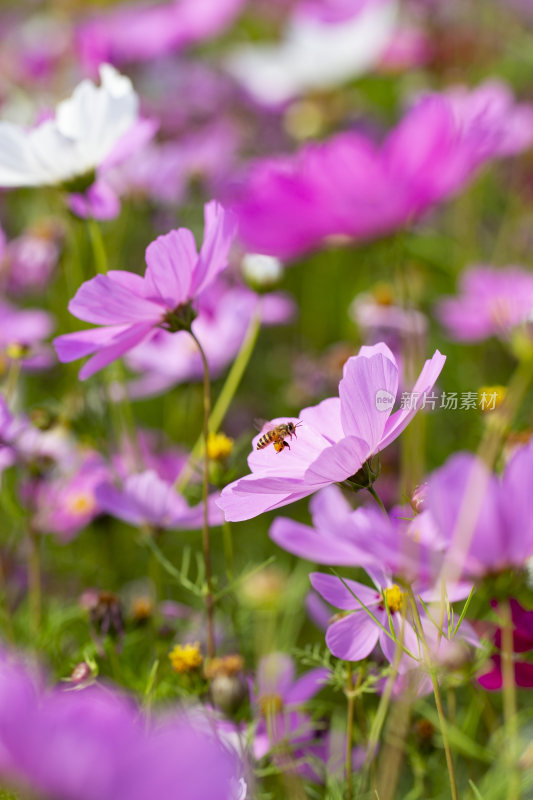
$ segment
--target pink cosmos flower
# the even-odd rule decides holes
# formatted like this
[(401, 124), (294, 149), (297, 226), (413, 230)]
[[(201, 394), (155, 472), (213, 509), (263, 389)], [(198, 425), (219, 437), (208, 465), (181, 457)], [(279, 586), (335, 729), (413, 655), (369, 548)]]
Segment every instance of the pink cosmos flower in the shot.
[(451, 337), (460, 341), (479, 341), (494, 336), (506, 337), (513, 328), (525, 322), (533, 312), (533, 275), (526, 270), (513, 266), (502, 269), (482, 265), (466, 269), (460, 277), (460, 296), (443, 299), (437, 307), (437, 314)]
[[(316, 494), (309, 503), (314, 525), (310, 526), (282, 516), (276, 517), (270, 529), (270, 537), (282, 548), (302, 558), (321, 564), (383, 569), (406, 582), (416, 581), (419, 587), (429, 588), (433, 586), (441, 571), (448, 542), (437, 530), (428, 511), (411, 518), (408, 508), (396, 508), (390, 516), (373, 506), (353, 509), (337, 486), (329, 486)], [(466, 584), (454, 590), (454, 596), (467, 595), (472, 586)]]
[(286, 741), (293, 747), (309, 746), (315, 736), (315, 729), (309, 716), (302, 711), (302, 705), (308, 701), (323, 688), (327, 680), (328, 670), (324, 668), (312, 669), (296, 680), (293, 659), (281, 653), (273, 653), (261, 659), (257, 672), (257, 687), (251, 698), (253, 708), (259, 720), (254, 737), (254, 754), (257, 759), (261, 758), (277, 745)]
[[(392, 663), (397, 646), (395, 640), (399, 640), (402, 634), (405, 650), (400, 659), (400, 671), (404, 672), (413, 668), (415, 662), (422, 661), (424, 654), (409, 605), (407, 592), (395, 583), (392, 576), (378, 569), (368, 570), (375, 588), (354, 581), (320, 573), (311, 573), (310, 579), (314, 589), (330, 604), (348, 613), (331, 619), (326, 634), (326, 643), (334, 656), (351, 661), (359, 661), (369, 656), (378, 643), (385, 657)], [(425, 636), (436, 656), (443, 657), (453, 643), (453, 635), (439, 639), (437, 627), (426, 614), (421, 604), (419, 611)], [(440, 590), (432, 588), (420, 591), (416, 583), (413, 587), (414, 595), (426, 604), (438, 600)], [(474, 645), (479, 641), (468, 624), (460, 632), (460, 636)], [(468, 592), (461, 587), (456, 593), (452, 592), (448, 599), (452, 601), (464, 598)], [(443, 630), (446, 635), (448, 624), (447, 619), (443, 623)]]
[(14, 358), (18, 361), (23, 369), (32, 370), (44, 369), (51, 366), (54, 362), (54, 356), (50, 345), (44, 342), (52, 332), (55, 326), (52, 316), (43, 310), (33, 309), (19, 309), (4, 300), (0, 300), (0, 355), (9, 361)]
[(67, 363), (88, 355), (92, 356), (79, 373), (83, 381), (123, 355), (137, 345), (149, 339), (162, 327), (172, 331), (187, 329), (194, 317), (191, 303), (216, 277), (227, 265), (227, 261), (234, 234), (234, 219), (214, 200), (205, 206), (205, 227), (204, 242), (198, 255), (192, 232), (182, 228), (159, 237), (149, 245), (146, 251), (147, 270), (144, 277), (125, 271), (111, 271), (104, 275), (99, 275), (83, 284), (69, 304), (69, 309), (73, 315), (86, 322), (93, 323), (100, 327), (58, 337), (54, 341), (59, 360)]
[(54, 270), (57, 265), (60, 253), (60, 245), (63, 234), (62, 225), (53, 220), (44, 220), (10, 241), (6, 240), (4, 234), (0, 230), (0, 281), (9, 293), (19, 295), (34, 291), (42, 291), (48, 283)]
[(239, 219), (240, 235), (248, 250), (286, 257), (294, 257), (340, 236), (355, 240), (363, 240), (387, 234), (412, 223), (433, 206), (457, 193), (483, 164), (491, 159), (522, 151), (533, 142), (533, 107), (514, 104), (508, 90), (500, 84), (489, 83), (471, 92), (457, 90), (423, 97), (379, 146), (374, 140), (355, 132), (342, 133), (324, 142), (307, 144), (294, 155), (267, 158), (254, 163), (240, 186), (235, 190), (234, 205)]
[(95, 519), (101, 512), (95, 493), (96, 487), (108, 477), (109, 470), (107, 464), (99, 454), (92, 452), (78, 455), (79, 463), (72, 468), (64, 468), (45, 476), (30, 480), (21, 487), (21, 493), (24, 500), (33, 510), (32, 525), (35, 530), (44, 534), (53, 534), (63, 543), (69, 542)]
[(78, 691), (69, 691), (62, 688), (47, 689), (19, 657), (2, 654), (0, 658), (0, 776), (3, 786), (8, 785), (24, 795), (70, 800), (113, 800), (126, 797), (130, 800), (173, 800), (177, 793), (182, 800), (237, 800), (233, 790), (243, 772), (243, 765), (235, 752), (216, 733), (212, 725), (209, 729), (184, 712), (146, 719), (130, 699), (109, 686), (93, 685)]
[[(135, 526), (149, 525), (157, 528), (168, 529), (197, 529), (203, 525), (203, 504), (191, 508), (171, 483), (166, 482), (151, 469), (142, 473), (131, 475), (126, 478), (122, 488), (117, 488), (109, 481), (102, 482), (96, 489), (96, 496), (100, 509)], [(214, 503), (215, 495), (209, 497), (209, 525), (214, 526), (222, 523), (222, 514)]]
[[(218, 502), (228, 521), (245, 520), (305, 497), (328, 485), (352, 478), (370, 458), (396, 439), (414, 416), (422, 404), (424, 393), (430, 391), (442, 369), (445, 359), (438, 350), (425, 364), (413, 388), (413, 404), (392, 413), (398, 387), (398, 366), (389, 348), (382, 343), (371, 347), (362, 347), (358, 355), (345, 362), (343, 377), (339, 385), (339, 397), (330, 398), (300, 412), (297, 436), (290, 444), (291, 449), (276, 453), (272, 447), (255, 450), (260, 434), (254, 438), (252, 451), (248, 458), (251, 473), (225, 487)], [(273, 420), (274, 425), (288, 420), (280, 418)]]
[(516, 451), (507, 464), (501, 478), (490, 472), (482, 461), (472, 454), (458, 453), (452, 456), (444, 466), (434, 472), (428, 483), (427, 507), (433, 518), (437, 529), (449, 542), (447, 557), (452, 567), (465, 579), (474, 580), (509, 569), (522, 569), (533, 554), (533, 520), (530, 510), (530, 489), (533, 478), (533, 443)]

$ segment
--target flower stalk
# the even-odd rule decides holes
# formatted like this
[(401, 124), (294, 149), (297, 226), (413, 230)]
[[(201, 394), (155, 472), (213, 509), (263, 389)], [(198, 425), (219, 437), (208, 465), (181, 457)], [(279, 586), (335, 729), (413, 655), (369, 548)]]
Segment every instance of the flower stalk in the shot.
[(209, 422), (211, 407), (211, 394), (209, 368), (206, 356), (201, 344), (193, 331), (189, 330), (191, 336), (197, 345), (203, 364), (203, 482), (202, 498), (203, 502), (203, 514), (202, 545), (206, 574), (206, 601), (207, 623), (207, 650), (209, 658), (213, 658), (215, 654), (214, 623), (214, 603), (208, 514), (209, 466), (209, 457), (208, 450)]

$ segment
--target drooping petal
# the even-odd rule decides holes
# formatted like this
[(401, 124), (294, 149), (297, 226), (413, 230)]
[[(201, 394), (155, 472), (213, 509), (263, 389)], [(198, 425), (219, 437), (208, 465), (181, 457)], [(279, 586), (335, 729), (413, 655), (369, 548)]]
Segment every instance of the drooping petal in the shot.
[(378, 640), (380, 629), (365, 611), (360, 611), (351, 613), (330, 625), (326, 634), (326, 643), (334, 656), (350, 661), (360, 661), (369, 655), (375, 647)]
[(284, 517), (277, 517), (271, 527), (269, 534), (271, 539), (281, 547), (291, 553), (300, 557), (320, 564), (353, 566), (359, 555), (361, 560), (365, 558), (365, 551), (360, 551), (349, 542), (343, 539), (330, 536), (325, 536), (323, 532), (309, 526)]
[(329, 670), (324, 668), (317, 668), (309, 671), (294, 682), (285, 695), (285, 701), (287, 705), (292, 704), (301, 704), (306, 702), (314, 696), (326, 683), (329, 674)]
[(382, 599), (376, 589), (349, 579), (341, 579), (335, 576), (317, 572), (309, 575), (313, 587), (324, 599), (332, 605), (344, 610), (361, 609), (361, 603), (370, 608), (380, 604)]
[(130, 329), (131, 325), (118, 325), (116, 326), (108, 326), (66, 334), (56, 337), (53, 342), (59, 361), (67, 363), (91, 354), (111, 343), (116, 337)]
[(79, 376), (80, 380), (84, 380), (93, 375), (104, 367), (116, 360), (125, 353), (153, 333), (153, 327), (152, 323), (145, 323), (141, 322), (134, 325), (129, 326), (126, 330), (114, 338), (112, 342), (90, 358), (80, 371)]
[(108, 275), (98, 275), (81, 285), (68, 306), (70, 312), (79, 319), (90, 323), (104, 325), (112, 325), (141, 322), (150, 320), (156, 323), (162, 319), (164, 311), (161, 305), (136, 294), (132, 289), (140, 284), (134, 278), (122, 277), (117, 280), (115, 271), (115, 278)]

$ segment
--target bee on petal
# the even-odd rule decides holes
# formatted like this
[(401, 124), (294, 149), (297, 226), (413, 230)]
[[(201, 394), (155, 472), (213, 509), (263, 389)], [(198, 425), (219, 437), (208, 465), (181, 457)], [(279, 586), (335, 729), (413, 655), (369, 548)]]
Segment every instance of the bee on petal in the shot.
[(258, 439), (257, 446), (258, 450), (263, 449), (272, 443), (277, 453), (281, 452), (286, 448), (290, 449), (290, 445), (286, 440), (287, 436), (291, 439), (296, 436), (296, 428), (303, 423), (300, 422), (294, 423), (293, 422), (281, 423), (275, 426), (273, 422), (256, 421), (256, 424), (262, 432), (262, 436)]

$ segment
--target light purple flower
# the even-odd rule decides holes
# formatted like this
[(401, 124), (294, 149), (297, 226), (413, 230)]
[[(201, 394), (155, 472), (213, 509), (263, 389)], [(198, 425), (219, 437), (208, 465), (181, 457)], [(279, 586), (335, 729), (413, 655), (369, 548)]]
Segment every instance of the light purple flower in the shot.
[[(172, 483), (167, 483), (152, 470), (141, 473), (128, 476), (125, 480), (122, 488), (117, 488), (109, 481), (101, 483), (96, 490), (96, 498), (102, 511), (114, 516), (136, 526), (150, 525), (157, 528), (172, 529), (197, 529), (203, 525), (203, 504), (191, 508), (185, 500), (176, 490)], [(215, 504), (215, 495), (209, 497), (209, 525), (220, 525), (223, 520), (222, 514)]]
[(309, 716), (302, 711), (302, 706), (323, 688), (327, 680), (328, 670), (324, 668), (312, 669), (296, 680), (293, 660), (287, 655), (280, 653), (273, 653), (261, 659), (257, 672), (257, 686), (251, 697), (252, 706), (258, 721), (254, 738), (254, 756), (260, 759), (283, 741), (291, 746), (300, 748), (305, 744), (309, 745), (317, 733)]
[(96, 495), (96, 487), (107, 478), (109, 471), (108, 466), (98, 453), (80, 454), (81, 463), (74, 469), (62, 469), (57, 475), (55, 471), (49, 476), (32, 480), (22, 486), (22, 494), (26, 502), (33, 508), (32, 525), (37, 532), (54, 534), (63, 543), (70, 541), (90, 523), (101, 511)]
[(427, 506), (441, 535), (449, 540), (448, 557), (451, 569), (466, 579), (477, 579), (492, 573), (496, 574), (506, 569), (524, 569), (527, 560), (533, 556), (533, 517), (530, 511), (530, 489), (533, 478), (533, 444), (518, 450), (507, 464), (502, 476), (498, 477), (489, 471), (482, 461), (468, 453), (455, 454), (429, 478)]
[(507, 337), (513, 328), (525, 322), (533, 312), (533, 274), (519, 267), (509, 267), (501, 269), (481, 265), (465, 270), (460, 276), (460, 296), (443, 299), (437, 306), (438, 316), (452, 338), (462, 341), (479, 341), (494, 336)]
[(54, 362), (53, 350), (45, 342), (52, 332), (55, 326), (53, 317), (45, 311), (36, 309), (19, 309), (4, 300), (0, 300), (0, 354), (9, 361), (14, 358), (19, 361), (23, 369), (33, 370), (50, 367)]
[[(425, 364), (413, 388), (414, 403), (392, 413), (398, 387), (398, 367), (393, 355), (385, 344), (361, 348), (359, 355), (348, 359), (344, 366), (343, 378), (339, 385), (339, 397), (329, 398), (300, 412), (297, 438), (290, 443), (291, 449), (276, 453), (272, 446), (261, 450), (255, 450), (260, 434), (253, 441), (253, 450), (247, 459), (251, 473), (225, 487), (218, 502), (228, 521), (240, 521), (288, 504), (311, 494), (326, 486), (352, 478), (370, 458), (396, 439), (414, 416), (422, 403), (424, 393), (431, 390), (446, 360), (438, 351)], [(288, 420), (282, 418), (273, 420), (274, 425)]]
[[(326, 634), (326, 642), (333, 655), (348, 661), (359, 661), (370, 655), (378, 643), (384, 656), (392, 663), (396, 654), (397, 641), (401, 640), (404, 648), (399, 664), (400, 672), (408, 671), (425, 658), (406, 590), (394, 582), (393, 577), (382, 570), (367, 570), (376, 588), (370, 587), (355, 581), (321, 573), (311, 573), (310, 579), (314, 589), (329, 603), (347, 613), (331, 618)], [(433, 619), (439, 619), (438, 609), (432, 620), (426, 613), (422, 605), (439, 601), (440, 589), (432, 588), (421, 591), (419, 585), (413, 584), (413, 591), (416, 597), (424, 634), (434, 658), (443, 659), (454, 646), (455, 630), (452, 634), (447, 617), (443, 620), (442, 631), (444, 635), (439, 636), (439, 628)], [(475, 645), (479, 641), (467, 623), (459, 631), (459, 638)], [(450, 591), (447, 598), (451, 602), (464, 598), (469, 591), (459, 587), (458, 592)]]
[(123, 796), (133, 800), (151, 800), (155, 795), (162, 800), (174, 800), (177, 792), (182, 800), (232, 800), (233, 785), (242, 773), (242, 767), (234, 752), (210, 730), (200, 726), (184, 714), (171, 718), (146, 720), (130, 700), (109, 688), (94, 686), (78, 691), (48, 690), (29, 671), (19, 658), (3, 655), (0, 659), (0, 773), (2, 781), (38, 796), (54, 797), (59, 800), (113, 800)]
[(57, 224), (52, 220), (46, 220), (27, 230), (21, 235), (7, 242), (0, 232), (0, 236), (5, 240), (0, 243), (0, 274), (8, 292), (19, 295), (34, 290), (41, 291), (48, 283), (53, 272), (57, 265), (60, 251), (60, 241), (62, 237), (62, 226)]
[(470, 93), (458, 90), (423, 97), (379, 146), (373, 139), (355, 132), (342, 133), (324, 142), (304, 145), (297, 154), (263, 159), (253, 164), (235, 194), (234, 205), (239, 219), (240, 235), (247, 250), (292, 258), (340, 237), (361, 240), (381, 236), (413, 223), (433, 206), (455, 194), (470, 180), (477, 169), (491, 159), (522, 151), (533, 142), (532, 107), (514, 104), (501, 85), (486, 84)]
[(74, 316), (100, 327), (58, 337), (53, 341), (60, 361), (69, 362), (88, 355), (92, 356), (80, 372), (80, 379), (84, 380), (149, 338), (162, 326), (176, 331), (182, 323), (179, 313), (186, 310), (189, 323), (192, 311), (187, 307), (216, 277), (226, 266), (234, 232), (233, 218), (215, 201), (205, 205), (205, 232), (203, 245), (198, 255), (193, 235), (189, 230), (182, 228), (161, 236), (149, 245), (146, 251), (147, 270), (144, 277), (125, 271), (111, 271), (105, 275), (99, 275), (83, 284), (69, 304), (69, 309)]
[[(397, 508), (389, 516), (374, 506), (358, 508), (354, 511), (337, 486), (330, 486), (320, 491), (311, 499), (310, 508), (314, 524), (310, 526), (282, 516), (276, 517), (270, 529), (270, 537), (282, 548), (302, 558), (321, 564), (360, 567), (367, 569), (382, 569), (407, 582), (417, 581), (418, 587), (432, 588), (442, 569), (448, 542), (436, 528), (429, 513), (425, 512), (410, 519), (409, 509)], [(471, 587), (467, 585), (455, 589), (454, 598), (466, 597)]]
[(241, 9), (245, 0), (175, 0), (149, 5), (123, 4), (86, 21), (79, 26), (77, 33), (77, 43), (81, 57), (86, 67), (93, 70), (104, 61), (115, 64), (151, 60), (216, 35), (232, 22)]

